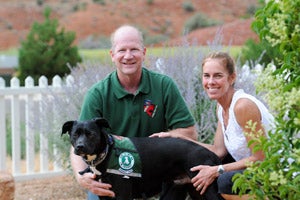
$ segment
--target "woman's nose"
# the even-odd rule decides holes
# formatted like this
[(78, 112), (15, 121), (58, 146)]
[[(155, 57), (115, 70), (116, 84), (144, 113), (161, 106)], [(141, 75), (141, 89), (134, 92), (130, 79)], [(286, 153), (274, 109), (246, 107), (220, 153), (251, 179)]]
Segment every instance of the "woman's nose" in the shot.
[(213, 77), (209, 77), (207, 81), (210, 85), (211, 84), (215, 82), (215, 79)]

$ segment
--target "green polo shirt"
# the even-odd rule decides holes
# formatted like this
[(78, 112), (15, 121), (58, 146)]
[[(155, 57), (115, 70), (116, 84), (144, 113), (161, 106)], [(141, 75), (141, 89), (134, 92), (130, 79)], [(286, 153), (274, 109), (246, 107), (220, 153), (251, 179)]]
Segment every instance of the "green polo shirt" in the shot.
[(130, 137), (137, 137), (148, 136), (155, 133), (172, 129), (189, 127), (195, 124), (195, 122), (185, 102), (173, 80), (168, 76), (156, 73), (143, 67), (141, 83), (136, 94), (131, 94), (124, 90), (118, 80), (116, 71), (113, 72), (105, 78), (91, 87), (85, 96), (83, 104), (81, 109), (80, 120), (86, 120), (98, 117), (102, 117), (108, 120), (114, 134)]

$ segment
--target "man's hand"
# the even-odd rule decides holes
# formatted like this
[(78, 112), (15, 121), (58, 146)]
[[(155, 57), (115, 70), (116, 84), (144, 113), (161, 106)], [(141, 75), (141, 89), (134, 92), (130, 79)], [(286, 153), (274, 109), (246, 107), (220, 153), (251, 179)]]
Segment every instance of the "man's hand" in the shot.
[(155, 133), (149, 136), (150, 137), (162, 137), (160, 138), (167, 137), (171, 137), (171, 134), (168, 132), (158, 132), (160, 133)]
[(84, 188), (95, 194), (99, 196), (104, 196), (115, 197), (115, 196), (114, 192), (110, 190), (112, 186), (109, 184), (103, 183), (95, 180), (96, 176), (95, 174), (90, 173), (86, 173), (82, 175), (78, 175), (77, 178), (78, 183)]

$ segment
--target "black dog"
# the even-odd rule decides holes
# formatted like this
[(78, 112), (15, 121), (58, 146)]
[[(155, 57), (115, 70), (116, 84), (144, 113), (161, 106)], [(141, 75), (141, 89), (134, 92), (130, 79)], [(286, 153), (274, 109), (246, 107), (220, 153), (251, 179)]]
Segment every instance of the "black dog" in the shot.
[[(136, 198), (141, 198), (145, 199), (159, 194), (162, 188), (162, 183), (172, 181), (179, 177), (184, 175), (191, 178), (197, 174), (197, 172), (191, 172), (189, 168), (199, 165), (217, 165), (222, 163), (215, 154), (203, 147), (190, 141), (176, 138), (129, 138), (112, 135), (109, 131), (110, 127), (107, 121), (101, 118), (85, 121), (69, 121), (64, 124), (62, 128), (62, 134), (69, 132), (71, 143), (74, 148), (74, 153), (81, 156), (90, 167), (82, 172), (81, 174), (88, 172), (96, 173), (101, 181), (111, 184), (117, 200), (130, 200)], [(207, 200), (222, 199), (219, 193), (218, 195), (216, 181), (208, 187), (204, 195)], [(194, 188), (194, 194), (193, 199), (204, 199)], [(101, 199), (112, 199), (105, 197), (101, 197)], [(113, 162), (114, 158), (116, 158), (116, 162)], [(129, 143), (128, 147), (125, 146)]]

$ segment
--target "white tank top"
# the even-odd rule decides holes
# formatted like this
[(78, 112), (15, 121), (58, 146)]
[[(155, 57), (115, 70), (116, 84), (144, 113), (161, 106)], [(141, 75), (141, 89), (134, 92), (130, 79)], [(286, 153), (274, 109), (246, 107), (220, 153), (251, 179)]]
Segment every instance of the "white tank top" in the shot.
[(238, 123), (234, 114), (234, 107), (237, 101), (242, 98), (246, 98), (249, 99), (255, 103), (260, 111), (262, 118), (262, 123), (264, 127), (266, 133), (271, 130), (274, 123), (274, 118), (262, 102), (257, 99), (253, 96), (245, 93), (242, 89), (235, 91), (229, 110), (229, 116), (228, 123), (226, 129), (222, 115), (223, 108), (218, 104), (218, 118), (221, 124), (224, 137), (224, 142), (228, 152), (232, 155), (233, 158), (237, 161), (250, 156), (252, 151), (247, 147), (247, 141), (242, 128)]

